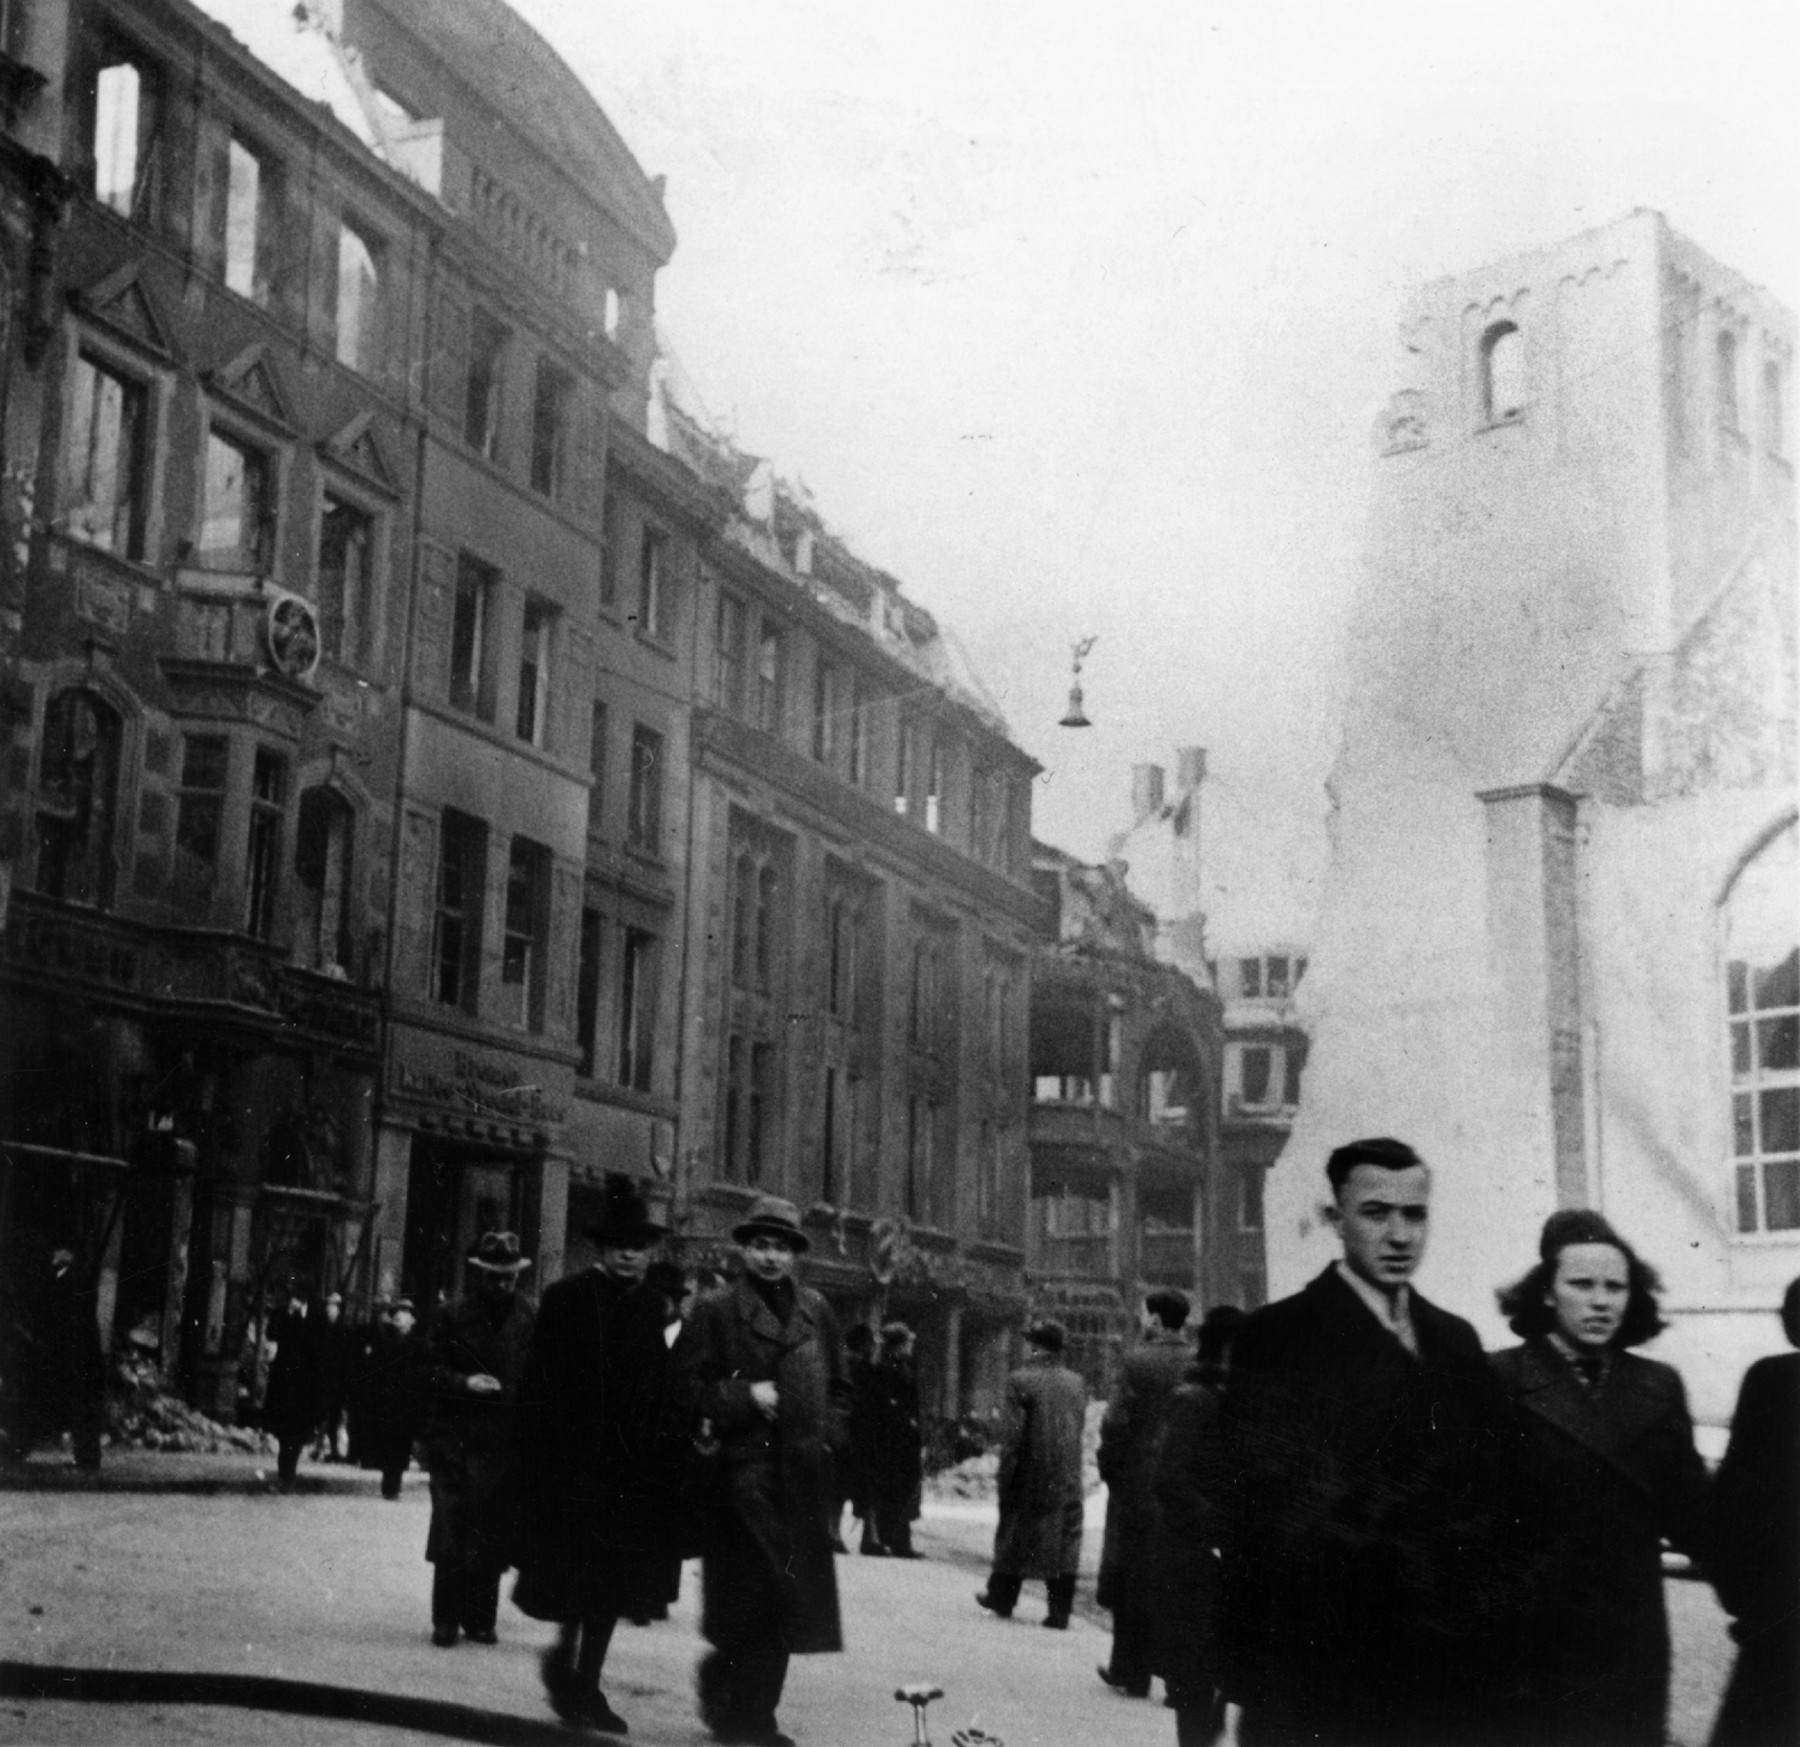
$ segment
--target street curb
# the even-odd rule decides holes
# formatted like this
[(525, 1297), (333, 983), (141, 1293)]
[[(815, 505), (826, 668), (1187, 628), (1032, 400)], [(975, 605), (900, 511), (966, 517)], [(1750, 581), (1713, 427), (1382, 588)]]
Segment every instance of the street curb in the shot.
[(0, 1698), (153, 1706), (214, 1705), (358, 1723), (435, 1734), (496, 1747), (564, 1747), (570, 1732), (559, 1723), (498, 1712), (454, 1702), (267, 1676), (183, 1671), (140, 1671), (43, 1664), (0, 1660)]

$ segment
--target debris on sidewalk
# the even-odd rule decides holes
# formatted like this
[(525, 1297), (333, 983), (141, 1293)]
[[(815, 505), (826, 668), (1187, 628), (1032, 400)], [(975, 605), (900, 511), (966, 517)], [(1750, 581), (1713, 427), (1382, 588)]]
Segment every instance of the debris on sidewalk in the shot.
[(207, 1454), (234, 1452), (271, 1453), (276, 1447), (268, 1434), (251, 1428), (222, 1425), (186, 1404), (168, 1385), (158, 1366), (146, 1359), (126, 1352), (113, 1365), (106, 1405), (106, 1426), (114, 1443), (145, 1449)]

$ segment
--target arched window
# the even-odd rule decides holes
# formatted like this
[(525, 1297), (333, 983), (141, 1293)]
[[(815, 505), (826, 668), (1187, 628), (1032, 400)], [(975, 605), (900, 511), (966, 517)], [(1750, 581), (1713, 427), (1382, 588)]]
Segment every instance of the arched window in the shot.
[(1727, 327), (1718, 333), (1715, 351), (1715, 382), (1718, 423), (1729, 431), (1739, 431), (1738, 362), (1738, 335)]
[(1484, 333), (1481, 344), (1482, 406), (1484, 420), (1490, 424), (1522, 417), (1526, 404), (1523, 338), (1517, 326), (1508, 320), (1492, 324)]
[(1800, 1231), (1800, 923), (1793, 897), (1800, 885), (1800, 834), (1791, 823), (1763, 847), (1736, 877), (1725, 903), (1726, 1004), (1730, 1069), (1731, 1145), (1736, 1223), (1740, 1233)]
[(347, 799), (335, 790), (319, 785), (305, 790), (300, 797), (295, 853), (299, 913), (296, 945), (307, 968), (348, 977), (352, 964), (352, 885), (355, 813)]
[(73, 688), (54, 697), (46, 711), (36, 800), (37, 890), (51, 897), (103, 907), (111, 900), (113, 880), (112, 850), (117, 801), (122, 724), (118, 713), (91, 691)]

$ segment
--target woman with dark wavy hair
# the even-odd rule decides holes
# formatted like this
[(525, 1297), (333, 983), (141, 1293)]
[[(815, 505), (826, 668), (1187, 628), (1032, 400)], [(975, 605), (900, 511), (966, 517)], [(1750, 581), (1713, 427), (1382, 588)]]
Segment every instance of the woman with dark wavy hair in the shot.
[(1499, 1295), (1500, 1307), (1525, 1344), (1493, 1355), (1494, 1371), (1516, 1410), (1505, 1433), (1514, 1570), (1520, 1582), (1502, 1665), (1515, 1739), (1532, 1747), (1662, 1747), (1669, 1682), (1669, 1636), (1662, 1589), (1661, 1548), (1665, 1539), (1690, 1552), (1699, 1540), (1707, 1475), (1696, 1451), (1682, 1381), (1674, 1369), (1628, 1351), (1662, 1331), (1657, 1275), (1599, 1213), (1567, 1209), (1552, 1215), (1543, 1228), (1538, 1265)]

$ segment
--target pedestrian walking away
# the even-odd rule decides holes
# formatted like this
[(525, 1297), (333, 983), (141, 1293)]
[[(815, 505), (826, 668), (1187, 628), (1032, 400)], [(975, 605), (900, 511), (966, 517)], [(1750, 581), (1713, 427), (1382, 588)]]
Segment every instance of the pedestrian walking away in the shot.
[(285, 1490), (295, 1484), (300, 1456), (312, 1441), (323, 1416), (325, 1401), (325, 1341), (323, 1317), (313, 1302), (309, 1284), (298, 1274), (287, 1277), (285, 1306), (272, 1320), (268, 1336), (274, 1347), (261, 1414), (263, 1427), (277, 1439), (279, 1486)]
[(1114, 1615), (1111, 1659), (1098, 1670), (1101, 1678), (1120, 1692), (1139, 1698), (1149, 1695), (1159, 1605), (1155, 1593), (1155, 1562), (1162, 1529), (1155, 1485), (1157, 1448), (1172, 1395), (1191, 1365), (1193, 1353), (1185, 1331), (1190, 1308), (1186, 1295), (1171, 1288), (1149, 1293), (1140, 1312), (1141, 1344), (1125, 1355), (1118, 1383), (1102, 1421), (1098, 1456), (1100, 1477), (1108, 1488), (1108, 1506), (1095, 1600)]
[(99, 1331), (97, 1290), (78, 1264), (74, 1248), (60, 1244), (51, 1249), (38, 1270), (26, 1269), (10, 1351), (0, 1362), (9, 1362), (18, 1372), (7, 1449), (9, 1457), (22, 1461), (34, 1446), (69, 1433), (75, 1467), (94, 1472), (101, 1466), (105, 1363)]
[(434, 1644), (453, 1647), (460, 1632), (476, 1643), (495, 1643), (499, 1589), (516, 1533), (517, 1459), (513, 1421), (518, 1389), (535, 1322), (532, 1306), (519, 1292), (519, 1276), (529, 1265), (513, 1232), (488, 1232), (467, 1259), (473, 1289), (441, 1307), (432, 1320), (427, 1340), (430, 1405), (424, 1442), (431, 1487), (432, 1514), (426, 1556), (434, 1568), (431, 1606)]
[(1331, 1214), (1344, 1254), (1300, 1292), (1248, 1316), (1234, 1343), (1223, 1417), (1230, 1485), (1222, 1534), (1221, 1634), (1228, 1698), (1241, 1705), (1241, 1747), (1442, 1747), (1480, 1739), (1485, 1720), (1494, 1575), (1487, 1555), (1493, 1528), (1492, 1441), (1503, 1407), (1473, 1328), (1427, 1302), (1409, 1283), (1425, 1249), (1433, 1175), (1409, 1146), (1384, 1137), (1340, 1146), (1327, 1162)]
[(1657, 1276), (1598, 1212), (1565, 1209), (1549, 1216), (1542, 1231), (1537, 1265), (1499, 1296), (1502, 1310), (1525, 1344), (1494, 1355), (1493, 1367), (1516, 1410), (1504, 1444), (1502, 1470), (1514, 1487), (1507, 1518), (1517, 1526), (1514, 1560), (1521, 1574), (1501, 1663), (1508, 1677), (1501, 1716), (1516, 1747), (1660, 1747), (1665, 1738), (1670, 1651), (1661, 1562), (1663, 1541), (1698, 1555), (1707, 1475), (1695, 1446), (1681, 1379), (1672, 1368), (1629, 1352), (1664, 1328), (1656, 1302)]
[(992, 1571), (976, 1601), (999, 1618), (1010, 1618), (1026, 1578), (1042, 1578), (1047, 1590), (1046, 1628), (1067, 1629), (1072, 1610), (1083, 1525), (1082, 1449), (1087, 1390), (1081, 1378), (1060, 1362), (1066, 1336), (1061, 1323), (1048, 1319), (1031, 1324), (1024, 1333), (1030, 1356), (1008, 1377), (1002, 1418), (998, 1486), (999, 1518)]
[(321, 1413), (312, 1451), (314, 1459), (330, 1462), (343, 1461), (346, 1412), (357, 1359), (355, 1329), (344, 1317), (343, 1293), (332, 1290), (323, 1300), (320, 1332)]
[(791, 1656), (841, 1650), (842, 1632), (830, 1531), (834, 1454), (843, 1444), (848, 1402), (841, 1336), (825, 1299), (793, 1278), (798, 1258), (809, 1247), (793, 1203), (765, 1194), (734, 1229), (743, 1271), (732, 1285), (699, 1301), (678, 1348), (709, 1439), (716, 1439), (718, 1497), (702, 1552), (702, 1633), (712, 1647), (697, 1671), (701, 1717), (718, 1741), (782, 1747), (790, 1741), (776, 1718)]
[(678, 1485), (691, 1422), (665, 1331), (670, 1298), (646, 1283), (651, 1250), (665, 1235), (631, 1177), (608, 1177), (600, 1219), (586, 1233), (598, 1248), (595, 1264), (544, 1289), (519, 1392), (520, 1534), (515, 1604), (529, 1616), (558, 1623), (559, 1638), (542, 1660), (544, 1687), (560, 1719), (620, 1735), (628, 1728), (600, 1689), (607, 1652), (620, 1617), (643, 1623), (666, 1612), (679, 1587)]
[(845, 1501), (860, 1524), (859, 1552), (866, 1556), (884, 1556), (887, 1552), (877, 1532), (870, 1479), (879, 1464), (881, 1427), (880, 1381), (876, 1371), (877, 1334), (866, 1322), (853, 1325), (844, 1335), (849, 1402), (847, 1444), (837, 1465), (832, 1524), (834, 1551), (844, 1548), (839, 1531)]
[[(1712, 1736), (1712, 1747), (1790, 1747), (1800, 1739), (1800, 1351), (1756, 1360), (1744, 1378), (1731, 1424), (1730, 1442), (1713, 1486), (1707, 1542), (1709, 1569), (1722, 1604), (1733, 1617), (1739, 1652)], [(1788, 1285), (1782, 1304), (1782, 1326), (1789, 1344), (1800, 1349), (1800, 1278)]]

